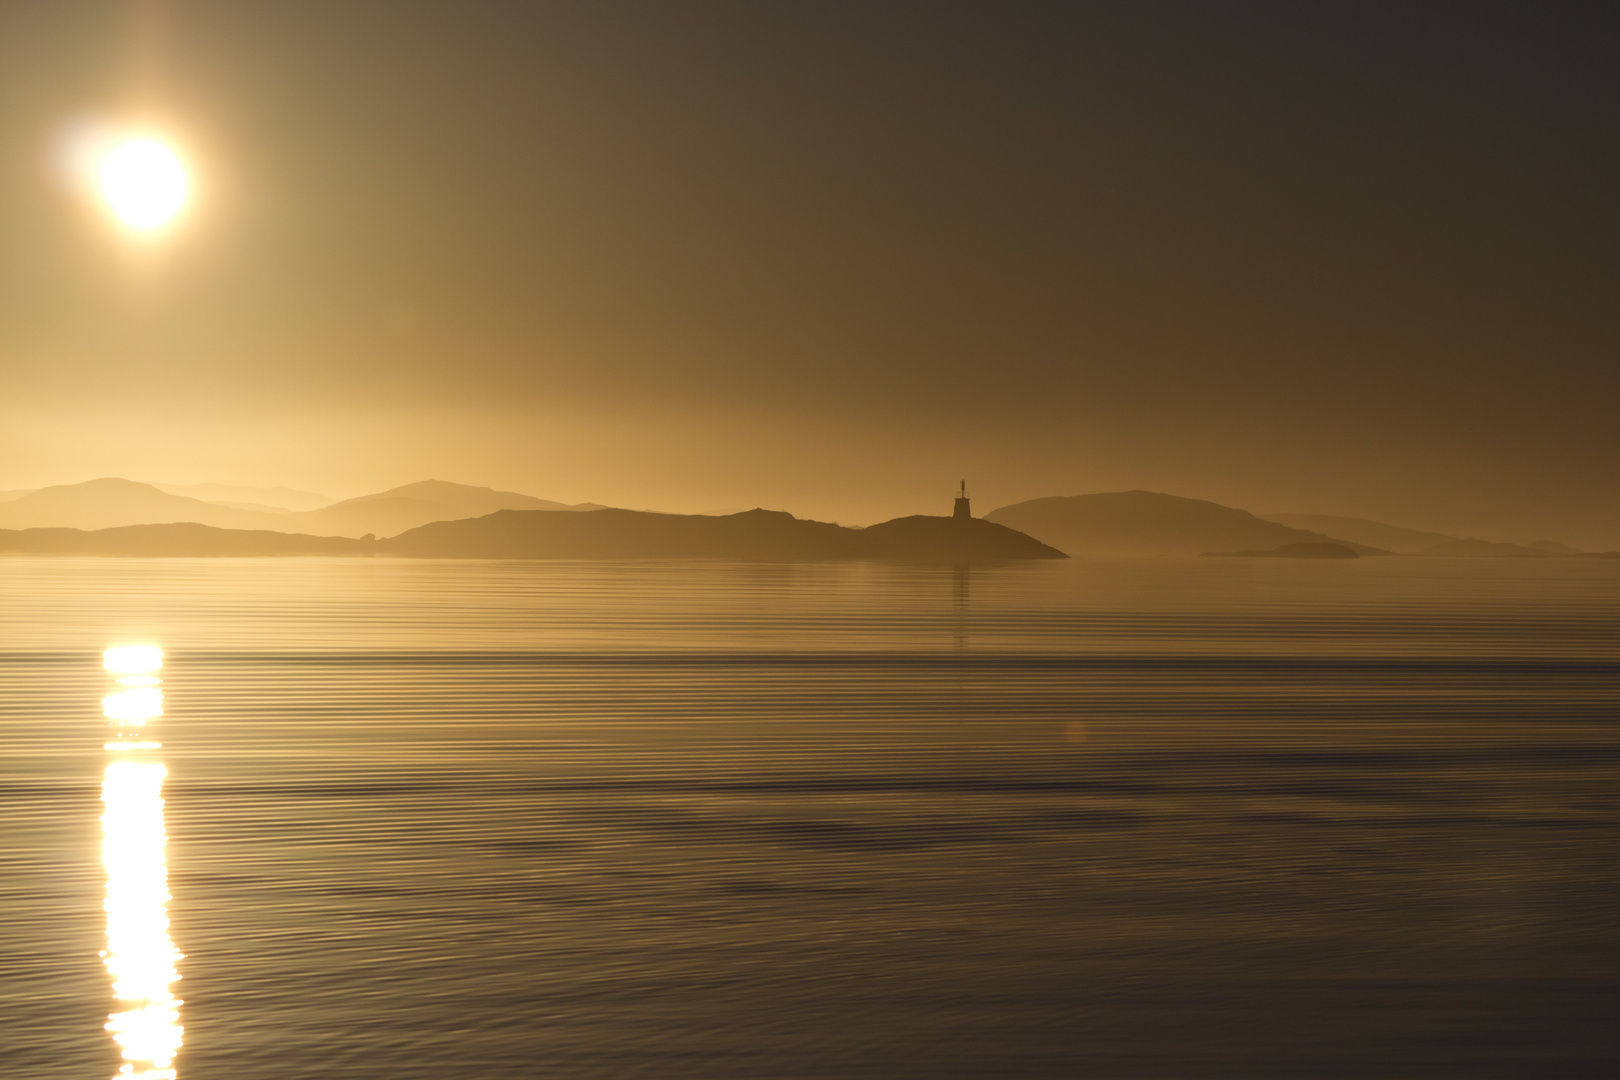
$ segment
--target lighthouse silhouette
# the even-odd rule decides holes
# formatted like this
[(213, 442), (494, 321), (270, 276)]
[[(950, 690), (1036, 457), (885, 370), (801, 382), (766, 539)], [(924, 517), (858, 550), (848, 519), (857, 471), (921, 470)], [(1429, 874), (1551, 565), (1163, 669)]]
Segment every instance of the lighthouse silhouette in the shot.
[(953, 520), (967, 520), (971, 518), (970, 501), (966, 492), (965, 479), (960, 482), (959, 493), (955, 500)]

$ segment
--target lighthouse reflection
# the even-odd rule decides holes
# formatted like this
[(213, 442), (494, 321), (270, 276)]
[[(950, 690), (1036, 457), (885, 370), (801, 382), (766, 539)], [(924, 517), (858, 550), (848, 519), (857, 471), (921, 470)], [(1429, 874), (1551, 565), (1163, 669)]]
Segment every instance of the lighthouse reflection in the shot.
[(162, 788), (167, 771), (154, 752), (162, 747), (146, 733), (147, 722), (162, 716), (162, 692), (156, 688), (163, 654), (154, 646), (106, 650), (103, 665), (129, 688), (103, 698), (103, 713), (113, 727), (113, 737), (104, 745), (114, 756), (105, 769), (102, 787), (103, 864), (106, 871), (105, 901), (107, 947), (103, 956), (118, 1006), (105, 1025), (119, 1046), (123, 1062), (115, 1080), (175, 1080), (174, 1058), (182, 1042), (178, 998), (172, 993), (181, 957), (169, 935), (165, 821)]

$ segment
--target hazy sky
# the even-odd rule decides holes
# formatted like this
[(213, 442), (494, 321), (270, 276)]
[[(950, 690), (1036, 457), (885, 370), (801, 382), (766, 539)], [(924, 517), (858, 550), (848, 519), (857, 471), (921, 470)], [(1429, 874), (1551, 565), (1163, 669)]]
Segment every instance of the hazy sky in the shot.
[[(1032, 496), (1145, 487), (1271, 511), (1350, 512), (1417, 526), (1620, 541), (1620, 8), (1612, 4), (852, 3), (224, 2), (149, 4), (0, 0), (0, 489), (118, 475), (162, 481), (296, 484), (343, 496), (432, 476), (563, 499), (692, 510), (761, 504), (850, 522), (947, 507), (956, 479), (967, 477), (981, 509)], [(131, 252), (60, 175), (60, 140), (86, 118), (158, 123), (193, 161), (198, 200), (161, 251)]]

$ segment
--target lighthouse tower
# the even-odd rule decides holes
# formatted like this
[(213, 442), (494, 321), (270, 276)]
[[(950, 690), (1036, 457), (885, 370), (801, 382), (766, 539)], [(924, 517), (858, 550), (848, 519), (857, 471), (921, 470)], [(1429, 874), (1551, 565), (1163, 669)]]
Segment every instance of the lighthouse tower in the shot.
[(953, 519), (958, 521), (971, 519), (970, 501), (966, 493), (965, 480), (962, 479), (958, 495), (955, 500)]

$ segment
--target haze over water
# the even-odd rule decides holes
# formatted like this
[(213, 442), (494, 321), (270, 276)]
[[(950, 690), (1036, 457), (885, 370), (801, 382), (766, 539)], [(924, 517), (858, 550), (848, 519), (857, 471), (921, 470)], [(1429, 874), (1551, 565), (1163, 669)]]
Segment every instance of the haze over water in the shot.
[(117, 1070), (102, 858), (108, 645), (142, 642), (163, 646), (163, 716), (149, 720), (143, 761), (161, 765), (171, 945), (179, 954), (180, 1080), (323, 1077), (1611, 1076), (1619, 1059), (1614, 868), (1620, 855), (1620, 564), (1591, 560), (1095, 560), (966, 570), (857, 564), (501, 563), (368, 560), (130, 560), (0, 559), (0, 783), (7, 826), (0, 834), (0, 1048), (7, 1078), (112, 1077)]

